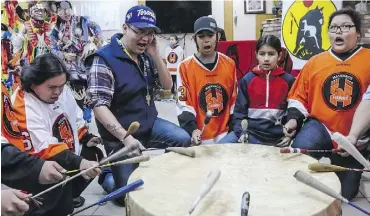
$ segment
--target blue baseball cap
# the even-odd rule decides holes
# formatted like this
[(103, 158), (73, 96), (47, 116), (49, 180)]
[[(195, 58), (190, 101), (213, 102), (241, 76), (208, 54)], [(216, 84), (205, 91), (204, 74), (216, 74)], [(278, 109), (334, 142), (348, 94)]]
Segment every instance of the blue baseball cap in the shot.
[(146, 6), (142, 5), (137, 5), (139, 6), (135, 6), (128, 10), (126, 14), (125, 23), (133, 26), (140, 29), (141, 28), (152, 28), (154, 29), (156, 33), (160, 33), (161, 31), (156, 25), (156, 16), (153, 10)]

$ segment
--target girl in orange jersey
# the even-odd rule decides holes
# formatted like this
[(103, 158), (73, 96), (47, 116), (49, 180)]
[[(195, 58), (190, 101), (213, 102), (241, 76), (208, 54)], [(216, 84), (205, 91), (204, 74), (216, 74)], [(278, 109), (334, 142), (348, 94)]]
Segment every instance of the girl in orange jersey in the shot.
[[(370, 50), (358, 46), (357, 43), (361, 33), (361, 17), (357, 12), (351, 9), (345, 8), (335, 12), (330, 16), (328, 29), (331, 46), (330, 50), (312, 57), (306, 64), (301, 71), (288, 96), (288, 121), (284, 127), (284, 132), (286, 136), (293, 137), (306, 118), (305, 123), (297, 135), (291, 146), (296, 148), (317, 149), (331, 149), (336, 148), (339, 146), (331, 140), (331, 133), (335, 132), (339, 132), (344, 135), (348, 135), (350, 130), (352, 121), (355, 111), (361, 100), (362, 96), (365, 92), (367, 87), (370, 83)], [(361, 172), (342, 172), (337, 174), (342, 184), (342, 195), (349, 200), (353, 198), (358, 192), (361, 176)], [(329, 155), (332, 164), (352, 168), (363, 168), (363, 166), (352, 157), (342, 157), (337, 154)], [(318, 158), (325, 156), (322, 154), (311, 155)], [(365, 150), (361, 152), (368, 154)]]

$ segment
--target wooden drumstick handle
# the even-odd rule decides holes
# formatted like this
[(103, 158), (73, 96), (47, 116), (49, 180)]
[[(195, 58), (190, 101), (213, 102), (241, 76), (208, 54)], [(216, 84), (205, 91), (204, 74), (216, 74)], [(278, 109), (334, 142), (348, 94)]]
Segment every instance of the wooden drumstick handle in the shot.
[(366, 160), (363, 156), (351, 142), (343, 135), (337, 132), (335, 132), (332, 136), (332, 138), (339, 146), (345, 150), (351, 155), (360, 163), (366, 168), (364, 169), (370, 169), (370, 162)]
[(181, 147), (167, 147), (169, 148), (165, 148), (169, 151), (170, 151), (180, 154), (185, 155), (191, 157), (195, 157), (195, 150), (193, 149)]
[(348, 169), (344, 167), (329, 164), (315, 163), (311, 163), (313, 164), (309, 164), (308, 169), (312, 171), (319, 172), (331, 172), (344, 171), (348, 171)]
[(209, 174), (207, 180), (202, 186), (200, 193), (196, 200), (192, 203), (191, 207), (188, 213), (189, 213), (190, 216), (194, 210), (199, 203), (201, 199), (203, 199), (205, 196), (211, 189), (215, 184), (219, 178), (221, 174), (221, 173), (220, 169), (214, 169), (216, 170), (212, 170)]
[(321, 182), (303, 171), (299, 170), (294, 175), (295, 178), (299, 181), (315, 189), (332, 197), (340, 200), (344, 202), (348, 203), (348, 200), (346, 199), (338, 193)]
[(293, 175), (299, 181), (310, 186), (315, 189), (327, 195), (346, 203), (364, 213), (367, 215), (370, 215), (370, 212), (364, 209), (349, 201), (338, 193), (324, 184), (318, 180), (314, 178), (308, 174), (300, 170)]
[(147, 161), (151, 160), (150, 159), (149, 155), (142, 155), (135, 157), (124, 160), (111, 163), (105, 164), (99, 167), (104, 167), (117, 165), (126, 164), (133, 164), (142, 162)]
[(103, 159), (97, 164), (85, 170), (84, 170), (77, 174), (72, 176), (73, 177), (68, 178), (63, 181), (58, 183), (47, 189), (31, 197), (34, 198), (38, 197), (60, 186), (64, 185), (68, 182), (80, 176), (81, 176), (91, 170), (96, 168), (110, 160), (112, 160), (122, 155), (125, 155), (130, 152), (136, 149), (135, 146), (131, 146), (129, 149), (129, 147), (125, 147), (121, 149), (115, 153), (110, 156), (106, 157), (108, 158)]

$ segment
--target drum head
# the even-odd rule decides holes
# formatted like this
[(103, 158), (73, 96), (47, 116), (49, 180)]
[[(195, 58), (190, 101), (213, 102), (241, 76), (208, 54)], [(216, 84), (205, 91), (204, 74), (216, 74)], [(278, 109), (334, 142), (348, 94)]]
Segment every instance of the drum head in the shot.
[(142, 164), (130, 177), (129, 183), (141, 178), (145, 181), (142, 188), (128, 194), (127, 199), (128, 216), (186, 216), (192, 203), (199, 195), (201, 186), (205, 182), (210, 171), (218, 167), (221, 171), (221, 176), (214, 186), (199, 204), (192, 216), (198, 215), (211, 216), (215, 215), (226, 216), (238, 216), (241, 212), (242, 195), (247, 191), (250, 195), (250, 201), (249, 216), (281, 215), (285, 216), (312, 215), (338, 215), (341, 210), (340, 202), (296, 180), (293, 175), (299, 170), (305, 171), (340, 194), (340, 182), (335, 173), (310, 173), (307, 166), (318, 161), (308, 156), (301, 154), (280, 154), (279, 148), (250, 144), (219, 144), (194, 147), (197, 157), (192, 158), (174, 153), (167, 153)]

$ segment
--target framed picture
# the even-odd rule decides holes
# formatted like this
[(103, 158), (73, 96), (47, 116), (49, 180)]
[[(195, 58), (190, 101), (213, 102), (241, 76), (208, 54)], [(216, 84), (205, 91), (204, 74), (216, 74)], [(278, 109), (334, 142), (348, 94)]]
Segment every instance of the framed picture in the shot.
[(263, 0), (244, 0), (245, 15), (246, 14), (254, 14), (265, 13), (265, 1)]

